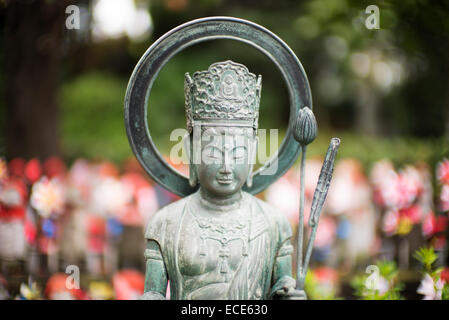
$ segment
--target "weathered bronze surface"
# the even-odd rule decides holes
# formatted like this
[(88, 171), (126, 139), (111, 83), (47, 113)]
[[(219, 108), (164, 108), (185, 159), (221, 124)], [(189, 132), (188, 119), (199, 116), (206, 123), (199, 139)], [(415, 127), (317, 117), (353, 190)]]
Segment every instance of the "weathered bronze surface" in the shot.
[(145, 252), (147, 260), (147, 275), (144, 299), (164, 298), (168, 278), (170, 281), (170, 291), (172, 299), (268, 299), (278, 295), (299, 297), (302, 293), (294, 290), (295, 282), (291, 275), (291, 229), (286, 217), (264, 202), (241, 190), (244, 184), (251, 184), (252, 166), (257, 145), (257, 131), (261, 85), (261, 78), (251, 74), (245, 66), (231, 61), (212, 64), (207, 71), (197, 72), (192, 77), (186, 73), (185, 90), (187, 125), (192, 141), (196, 135), (200, 138), (199, 151), (200, 160), (196, 165), (193, 160), (195, 149), (192, 142), (190, 151), (191, 164), (190, 183), (193, 187), (198, 183), (200, 187), (198, 191), (160, 210), (149, 224), (145, 236), (149, 244)]
[[(287, 171), (297, 158), (302, 147), (311, 142), (316, 134), (316, 128), (305, 127), (308, 122), (298, 117), (300, 108), (312, 106), (310, 90), (304, 70), (294, 54), (285, 43), (265, 28), (241, 19), (225, 17), (212, 17), (192, 21), (172, 30), (155, 42), (144, 55), (136, 67), (130, 80), (125, 100), (125, 122), (131, 146), (139, 161), (156, 182), (184, 198), (160, 209), (148, 224), (145, 235), (147, 240), (145, 292), (141, 299), (164, 299), (169, 283), (171, 299), (307, 299), (303, 287), (292, 278), (292, 232), (286, 217), (268, 204), (252, 195), (261, 191)], [(258, 171), (253, 172), (257, 147), (257, 134), (262, 78), (251, 73), (244, 65), (231, 61), (217, 62), (204, 71), (185, 76), (185, 107), (189, 137), (190, 174), (188, 179), (174, 171), (162, 158), (152, 142), (146, 119), (146, 109), (149, 92), (157, 74), (165, 63), (180, 50), (198, 41), (227, 38), (245, 42), (259, 49), (272, 59), (282, 72), (290, 94), (290, 119), (286, 136), (277, 155)], [(313, 222), (317, 223), (329, 184), (338, 143), (329, 148), (317, 195)], [(271, 175), (265, 174), (276, 161), (278, 169)], [(305, 265), (300, 275), (305, 275), (309, 256), (307, 251)], [(311, 237), (307, 249), (314, 243)]]

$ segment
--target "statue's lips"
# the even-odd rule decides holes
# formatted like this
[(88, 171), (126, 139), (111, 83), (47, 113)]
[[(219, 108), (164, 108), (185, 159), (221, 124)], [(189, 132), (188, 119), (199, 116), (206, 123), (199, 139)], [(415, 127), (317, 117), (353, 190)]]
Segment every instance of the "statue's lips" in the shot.
[(233, 181), (233, 179), (217, 179), (218, 183), (223, 184), (231, 184)]

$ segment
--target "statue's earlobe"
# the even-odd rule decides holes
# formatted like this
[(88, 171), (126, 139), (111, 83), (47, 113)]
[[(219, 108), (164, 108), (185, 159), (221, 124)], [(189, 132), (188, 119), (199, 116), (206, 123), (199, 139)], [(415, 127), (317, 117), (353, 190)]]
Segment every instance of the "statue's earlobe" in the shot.
[(198, 179), (196, 171), (196, 168), (194, 164), (192, 163), (189, 168), (189, 182), (190, 186), (195, 187), (198, 183)]
[(252, 181), (253, 175), (253, 165), (250, 166), (250, 171), (247, 178), (246, 183), (247, 187), (249, 188), (253, 187), (252, 186), (253, 179)]
[(193, 160), (194, 156), (193, 155), (193, 139), (192, 135), (189, 135), (189, 137), (185, 139), (186, 146), (186, 150), (188, 150), (189, 166), (189, 185), (193, 187), (195, 187), (198, 183), (198, 177), (196, 167)]
[(246, 182), (247, 187), (250, 188), (252, 187), (253, 179), (253, 171), (254, 165), (256, 161), (257, 149), (258, 142), (258, 138), (257, 135), (252, 143), (251, 143), (250, 147), (249, 162), (250, 160), (249, 173)]

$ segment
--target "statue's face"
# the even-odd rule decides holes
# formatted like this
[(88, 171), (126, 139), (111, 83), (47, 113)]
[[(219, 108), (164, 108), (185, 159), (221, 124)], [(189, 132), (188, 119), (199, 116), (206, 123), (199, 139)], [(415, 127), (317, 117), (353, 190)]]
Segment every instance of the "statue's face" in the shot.
[(202, 134), (201, 147), (201, 163), (197, 165), (197, 170), (199, 182), (201, 187), (210, 194), (218, 196), (229, 196), (241, 190), (247, 178), (251, 167), (250, 160), (251, 148), (255, 148), (254, 141), (251, 131), (227, 129), (223, 128), (208, 129)]

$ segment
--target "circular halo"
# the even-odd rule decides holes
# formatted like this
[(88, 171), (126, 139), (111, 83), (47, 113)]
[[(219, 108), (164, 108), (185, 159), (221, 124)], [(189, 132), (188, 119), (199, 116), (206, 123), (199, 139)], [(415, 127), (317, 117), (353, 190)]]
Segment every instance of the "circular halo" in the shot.
[(312, 101), (311, 92), (307, 77), (300, 62), (292, 50), (278, 37), (270, 31), (259, 25), (249, 21), (232, 17), (207, 17), (188, 22), (173, 29), (154, 42), (144, 54), (136, 66), (129, 80), (125, 98), (125, 123), (128, 139), (135, 155), (148, 174), (160, 185), (166, 189), (180, 196), (187, 196), (199, 188), (189, 186), (188, 179), (173, 168), (165, 161), (155, 146), (149, 131), (147, 119), (147, 103), (153, 83), (161, 69), (175, 54), (188, 47), (200, 42), (218, 39), (230, 39), (247, 43), (262, 52), (273, 61), (280, 71), (288, 88), (290, 104), (290, 111), (288, 128), (283, 141), (277, 153), (266, 163), (253, 174), (253, 183), (250, 189), (245, 185), (244, 190), (252, 194), (256, 194), (264, 190), (286, 172), (293, 164), (299, 155), (300, 147), (293, 137), (292, 130), (298, 110), (305, 106), (312, 108)]

